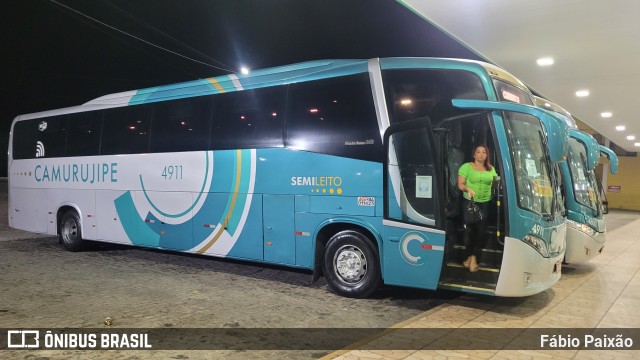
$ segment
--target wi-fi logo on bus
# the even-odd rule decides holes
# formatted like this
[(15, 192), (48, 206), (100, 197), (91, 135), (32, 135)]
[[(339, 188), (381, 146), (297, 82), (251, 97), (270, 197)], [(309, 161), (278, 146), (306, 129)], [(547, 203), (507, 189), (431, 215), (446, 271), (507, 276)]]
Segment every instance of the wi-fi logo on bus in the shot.
[(46, 156), (45, 155), (45, 150), (44, 145), (41, 141), (37, 141), (36, 148), (36, 155), (35, 155), (37, 158)]

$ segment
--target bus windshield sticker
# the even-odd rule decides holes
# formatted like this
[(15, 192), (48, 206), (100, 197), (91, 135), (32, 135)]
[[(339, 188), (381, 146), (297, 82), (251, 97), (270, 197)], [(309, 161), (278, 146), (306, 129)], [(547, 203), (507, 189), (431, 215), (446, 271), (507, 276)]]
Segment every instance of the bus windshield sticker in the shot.
[(525, 159), (526, 167), (528, 176), (536, 176), (538, 172), (535, 160), (531, 159)]
[(432, 198), (432, 176), (416, 176), (416, 198)]

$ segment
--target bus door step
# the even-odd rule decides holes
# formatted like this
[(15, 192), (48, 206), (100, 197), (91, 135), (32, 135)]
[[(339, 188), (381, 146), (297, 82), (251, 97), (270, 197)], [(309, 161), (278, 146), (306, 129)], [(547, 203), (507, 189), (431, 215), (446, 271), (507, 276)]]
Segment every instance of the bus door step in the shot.
[(468, 287), (486, 289), (493, 291), (496, 287), (500, 269), (492, 267), (485, 263), (480, 263), (478, 271), (474, 272), (471, 272), (460, 263), (452, 262), (447, 262), (445, 275), (441, 284), (446, 284), (450, 287), (452, 286), (459, 290), (464, 290)]
[(486, 295), (495, 295), (495, 285), (491, 286), (485, 283), (472, 281), (468, 281), (463, 283), (443, 281), (439, 283), (439, 287), (444, 289), (461, 291)]

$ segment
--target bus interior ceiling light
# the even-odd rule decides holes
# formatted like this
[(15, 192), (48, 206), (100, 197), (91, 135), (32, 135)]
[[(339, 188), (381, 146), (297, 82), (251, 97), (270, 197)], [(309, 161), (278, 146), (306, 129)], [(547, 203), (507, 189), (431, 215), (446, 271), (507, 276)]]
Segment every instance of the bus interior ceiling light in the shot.
[(537, 59), (537, 64), (540, 66), (549, 66), (554, 64), (554, 59), (550, 57), (544, 57)]
[(400, 101), (401, 105), (406, 106), (408, 106), (412, 104), (412, 100), (410, 99), (403, 99)]

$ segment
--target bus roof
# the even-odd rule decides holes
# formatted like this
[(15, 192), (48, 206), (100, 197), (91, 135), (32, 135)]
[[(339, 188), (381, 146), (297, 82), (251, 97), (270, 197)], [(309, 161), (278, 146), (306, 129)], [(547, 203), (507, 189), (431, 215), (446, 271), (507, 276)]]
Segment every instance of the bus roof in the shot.
[[(355, 59), (312, 61), (256, 70), (246, 74), (232, 74), (165, 85), (104, 95), (78, 106), (63, 108), (18, 116), (15, 120), (35, 118), (81, 112), (161, 101), (215, 94), (274, 86), (354, 74), (368, 72), (369, 60)], [(484, 69), (491, 76), (497, 77), (527, 89), (525, 85), (512, 75), (505, 71), (493, 65), (479, 61), (462, 59), (438, 58), (385, 58), (372, 60), (379, 61), (382, 69), (421, 68), (459, 69), (473, 71)]]

